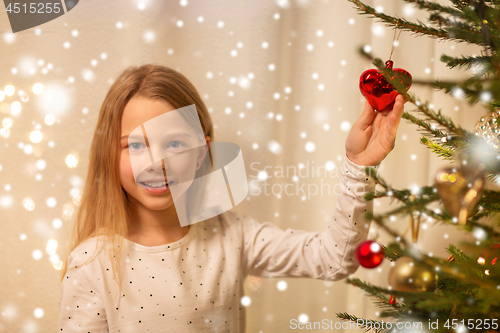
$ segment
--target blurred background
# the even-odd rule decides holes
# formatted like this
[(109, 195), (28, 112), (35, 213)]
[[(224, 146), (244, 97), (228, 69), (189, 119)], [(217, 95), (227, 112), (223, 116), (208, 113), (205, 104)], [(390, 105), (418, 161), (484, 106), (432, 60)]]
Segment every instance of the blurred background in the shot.
[[(348, 0), (168, 0), (85, 0), (61, 17), (37, 27), (13, 34), (4, 7), (0, 5), (0, 203), (0, 332), (54, 332), (58, 325), (61, 256), (69, 244), (69, 235), (85, 181), (90, 143), (101, 104), (112, 82), (126, 66), (156, 63), (171, 67), (183, 73), (196, 87), (209, 109), (215, 128), (215, 141), (232, 141), (241, 147), (249, 180), (258, 187), (267, 182), (268, 193), (252, 191), (235, 209), (260, 221), (270, 221), (283, 229), (290, 228), (319, 232), (324, 231), (335, 206), (336, 194), (307, 192), (308, 184), (338, 184), (339, 177), (314, 177), (272, 176), (277, 169), (293, 166), (297, 169), (324, 166), (331, 171), (341, 168), (347, 134), (364, 109), (364, 99), (358, 89), (359, 74), (374, 66), (357, 51), (361, 48), (384, 61), (389, 59), (395, 31), (367, 17), (359, 16)], [(345, 312), (362, 317), (377, 318), (377, 308), (359, 289), (348, 286), (343, 280), (334, 282), (300, 278), (265, 279), (249, 276), (245, 282), (245, 289), (252, 302), (247, 307), (247, 332), (288, 332), (291, 318), (303, 321), (337, 320), (335, 312)], [(398, 132), (395, 150), (381, 163), (379, 174), (397, 189), (430, 185), (437, 169), (448, 164), (438, 158), (422, 145), (415, 126), (402, 119)], [(450, 79), (465, 74), (445, 68), (439, 60), (441, 55), (480, 54), (480, 49), (442, 42), (402, 32), (392, 57), (395, 66), (408, 70), (415, 80)], [(480, 106), (471, 107), (463, 100), (435, 93), (430, 89), (415, 85), (410, 89), (470, 131), (483, 112)], [(428, 220), (421, 226), (419, 247), (436, 255), (447, 256), (444, 247), (462, 236), (455, 231)], [(382, 11), (412, 20), (426, 20), (413, 5), (391, 0), (368, 0), (368, 4)], [(360, 268), (354, 276), (382, 286), (386, 285), (389, 262), (371, 270)], [(306, 196), (301, 191), (290, 195), (270, 190), (273, 184), (295, 183), (305, 184)], [(386, 243), (391, 239), (372, 225), (370, 237)], [(376, 213), (391, 208), (389, 201), (379, 200), (375, 202)], [(395, 219), (392, 226), (403, 233), (409, 221)], [(407, 102), (405, 110), (413, 110)]]

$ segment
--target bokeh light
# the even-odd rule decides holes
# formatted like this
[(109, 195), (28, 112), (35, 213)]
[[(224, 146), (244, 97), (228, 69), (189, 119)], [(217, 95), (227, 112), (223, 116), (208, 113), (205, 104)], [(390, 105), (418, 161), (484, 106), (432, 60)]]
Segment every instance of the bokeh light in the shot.
[(277, 282), (277, 288), (279, 291), (283, 291), (287, 289), (288, 286), (286, 281), (282, 280), (281, 280)]
[(57, 203), (57, 200), (53, 197), (49, 197), (46, 201), (46, 205), (51, 208), (55, 207)]
[(8, 208), (12, 206), (13, 204), (13, 197), (9, 195), (4, 195), (0, 197), (0, 207), (4, 208)]
[(46, 114), (54, 114), (59, 116), (67, 113), (70, 109), (72, 105), (72, 98), (71, 94), (69, 90), (66, 86), (56, 83), (47, 83), (44, 87), (41, 97), (37, 99), (38, 109)]
[(35, 84), (34, 84), (32, 89), (35, 94), (38, 95), (42, 93), (44, 89), (44, 87), (42, 83), (37, 83)]
[(308, 152), (312, 152), (314, 151), (316, 147), (314, 143), (310, 141), (308, 142), (307, 142), (305, 146), (305, 150)]
[(61, 219), (54, 219), (52, 222), (52, 226), (56, 229), (60, 229), (61, 228), (63, 223)]
[(60, 261), (54, 263), (53, 266), (56, 270), (61, 270), (63, 266), (63, 264), (61, 260), (58, 260)]
[(15, 87), (12, 85), (7, 85), (4, 89), (5, 94), (8, 96), (13, 96), (13, 95), (15, 91)]
[(35, 207), (35, 205), (34, 201), (30, 198), (24, 198), (23, 201), (23, 205), (27, 211), (33, 211)]
[(251, 300), (249, 296), (243, 296), (240, 301), (241, 304), (246, 307), (250, 305), (251, 304)]
[(34, 311), (34, 316), (37, 318), (42, 318), (44, 315), (44, 310), (41, 308), (36, 308)]
[(45, 119), (45, 123), (50, 126), (54, 124), (56, 119), (55, 118), (52, 114), (47, 114), (49, 115), (46, 115)]
[(20, 102), (19, 101), (15, 101), (11, 103), (10, 107), (10, 111), (9, 113), (13, 116), (18, 117), (20, 114), (22, 110), (22, 106)]
[(37, 249), (33, 251), (32, 254), (33, 259), (38, 260), (40, 260), (43, 256), (43, 254), (41, 250)]
[(5, 128), (10, 128), (12, 125), (12, 120), (9, 118), (4, 118), (2, 122), (2, 126)]
[(34, 143), (38, 143), (41, 142), (42, 138), (43, 137), (41, 132), (39, 131), (32, 131), (30, 134), (30, 141)]
[(50, 239), (47, 243), (46, 250), (47, 254), (52, 255), (56, 253), (58, 245), (58, 242), (54, 239)]
[(282, 148), (280, 144), (277, 142), (273, 140), (272, 140), (268, 142), (268, 148), (272, 153), (276, 154), (280, 154), (282, 152)]
[(69, 221), (73, 215), (74, 211), (74, 207), (72, 203), (65, 203), (63, 209), (63, 218), (65, 221)]
[(65, 161), (68, 167), (72, 168), (76, 167), (78, 163), (78, 159), (76, 155), (72, 154), (68, 154), (70, 155), (67, 155)]

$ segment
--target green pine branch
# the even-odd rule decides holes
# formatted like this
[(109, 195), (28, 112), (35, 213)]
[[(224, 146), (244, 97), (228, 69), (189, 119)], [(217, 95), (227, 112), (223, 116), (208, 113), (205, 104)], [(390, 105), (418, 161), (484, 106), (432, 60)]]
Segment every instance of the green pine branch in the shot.
[[(383, 288), (368, 283), (356, 278), (347, 278), (346, 282), (363, 290), (371, 296), (383, 301), (378, 303), (380, 308), (391, 313), (390, 315), (397, 319), (402, 319), (406, 316), (405, 312), (419, 303), (423, 301), (434, 300), (436, 301), (442, 298), (442, 295), (430, 291), (424, 292), (417, 292), (398, 291), (393, 289)], [(392, 295), (396, 300), (396, 304), (390, 304), (389, 301), (385, 295)]]
[(487, 179), (493, 183), (495, 183), (499, 182), (500, 178), (500, 175), (494, 174), (488, 174), (486, 177)]
[[(467, 281), (461, 281), (450, 278), (450, 275), (445, 272), (439, 272), (438, 285), (439, 288), (434, 292), (405, 292), (378, 287), (358, 279), (346, 279), (346, 282), (355, 286), (368, 293), (369, 295), (378, 299), (385, 298), (382, 302), (378, 302), (380, 307), (384, 310), (380, 315), (382, 317), (390, 316), (400, 320), (405, 318), (407, 310), (412, 309), (412, 315), (416, 316), (428, 314), (428, 309), (431, 308), (435, 311), (442, 312), (446, 317), (452, 313), (452, 309), (458, 305), (460, 309), (454, 311), (454, 315), (462, 318), (481, 315), (486, 316), (491, 315), (493, 311), (499, 310), (487, 304), (499, 304), (499, 297), (500, 291), (490, 292), (488, 302), (482, 302), (480, 309), (476, 309), (468, 310), (467, 304), (470, 303), (470, 298), (477, 297), (482, 288)], [(483, 279), (485, 278), (484, 274), (479, 274), (478, 265), (471, 262), (445, 262), (441, 260), (442, 264), (449, 266), (449, 269), (463, 272), (467, 275), (477, 276)], [(384, 294), (395, 296), (396, 304), (387, 304), (387, 297)]]
[(472, 25), (462, 21), (445, 17), (439, 13), (432, 13), (429, 17), (429, 21), (434, 23), (440, 26), (441, 29), (443, 24), (450, 34), (461, 34), (466, 35), (481, 36), (481, 31), (480, 27)]
[(404, 255), (404, 250), (398, 242), (391, 242), (388, 246), (380, 245), (384, 248), (385, 258), (391, 261), (394, 261), (398, 259)]
[[(430, 13), (429, 21), (436, 24), (441, 28), (444, 26), (451, 36), (460, 36), (461, 39), (473, 39), (480, 35), (482, 39), (482, 44), (485, 44), (492, 48), (496, 49), (500, 40), (498, 37), (498, 32), (493, 25), (482, 24), (481, 20), (474, 13), (472, 14), (465, 11), (462, 19), (452, 18), (446, 17), (437, 12)], [(487, 36), (485, 34), (486, 29), (488, 32)], [(487, 42), (484, 38), (487, 37)]]
[[(400, 214), (404, 216), (409, 214), (414, 211), (418, 211), (424, 216), (428, 216), (436, 220), (436, 222), (456, 226), (456, 222), (450, 214), (445, 209), (441, 214), (426, 207), (431, 203), (441, 200), (436, 188), (432, 186), (425, 186), (421, 187), (419, 196), (412, 195), (409, 189), (398, 190), (393, 188), (371, 167), (365, 167), (365, 173), (373, 178), (376, 183), (381, 185), (385, 191), (369, 191), (364, 196), (364, 200), (369, 201), (378, 198), (386, 197), (395, 199), (402, 203), (403, 205), (394, 209), (378, 215), (379, 218), (386, 219), (394, 215)], [(474, 227), (479, 227), (485, 230), (489, 237), (493, 238), (500, 242), (500, 232), (497, 232), (493, 227), (481, 225), (478, 221), (483, 218), (493, 216), (500, 211), (500, 192), (488, 190), (483, 190), (483, 194), (480, 199), (475, 209), (469, 213), (467, 225), (459, 226), (467, 231), (472, 232)], [(373, 214), (367, 211), (365, 218), (369, 220), (373, 218)]]
[(425, 35), (430, 37), (447, 41), (452, 40), (458, 42), (466, 42), (481, 45), (483, 45), (482, 36), (479, 34), (467, 34), (467, 36), (463, 35), (451, 34), (445, 29), (437, 29), (427, 25), (419, 20), (415, 23), (406, 20), (397, 16), (393, 17), (377, 11), (374, 8), (367, 5), (358, 0), (347, 0), (354, 4), (361, 15), (369, 15), (375, 18), (378, 18), (388, 26), (396, 27), (401, 30), (412, 32), (418, 35)]
[(453, 16), (462, 18), (464, 16), (462, 11), (455, 8), (441, 5), (438, 3), (433, 2), (424, 0), (403, 0), (406, 2), (415, 4), (420, 9), (424, 9), (426, 10), (440, 12), (449, 14)]
[[(359, 323), (359, 328), (364, 328), (367, 332), (372, 329), (377, 333), (384, 333), (390, 331), (386, 329), (384, 329), (380, 328), (385, 326), (381, 322), (370, 319), (366, 319), (360, 318), (354, 315), (349, 314), (346, 312), (339, 312), (341, 313), (336, 313), (336, 316), (341, 319), (344, 320), (352, 322)], [(375, 329), (374, 327), (380, 327), (379, 329)]]
[(436, 269), (448, 274), (456, 279), (491, 290), (497, 290), (497, 283), (489, 280), (471, 276), (459, 270), (456, 270), (451, 267), (442, 259), (429, 256), (414, 250), (412, 246), (403, 238), (399, 236), (397, 232), (388, 227), (384, 220), (386, 218), (379, 215), (373, 215), (372, 220), (389, 234), (393, 237), (398, 239), (407, 250), (406, 254), (416, 260)]
[[(494, 82), (492, 78), (484, 77), (477, 76), (471, 76), (468, 80), (464, 81), (435, 80), (427, 80), (417, 79), (413, 80), (412, 85), (422, 85), (430, 87), (436, 90), (443, 90), (447, 87), (458, 87), (467, 89), (478, 84), (486, 85), (491, 84)], [(494, 100), (491, 101), (494, 102)]]
[(468, 7), (469, 6), (469, 2), (466, 0), (450, 0), (454, 7), (460, 10), (462, 10)]
[(430, 84), (434, 88), (440, 90), (444, 90), (444, 92), (455, 97), (459, 94), (461, 95), (459, 98), (467, 99), (469, 104), (470, 105), (474, 104), (479, 101), (481, 97), (481, 93), (485, 90), (483, 84), (483, 83), (489, 79), (480, 79), (473, 77), (469, 79), (460, 83), (437, 80)]
[(464, 254), (462, 250), (458, 249), (455, 245), (451, 244), (450, 243), (446, 249), (449, 254), (453, 256), (455, 260), (460, 261), (470, 261), (470, 258), (466, 255)]
[(412, 115), (408, 112), (404, 111), (402, 118), (406, 119), (415, 124), (421, 129), (435, 137), (440, 139), (447, 136), (445, 133), (436, 127), (425, 121)]
[[(500, 193), (497, 191), (487, 190), (483, 190), (483, 195), (481, 199), (478, 204), (479, 205), (485, 210), (485, 216), (493, 217), (494, 216), (498, 213), (500, 212)], [(498, 175), (496, 175), (496, 178), (498, 178)]]
[(446, 160), (450, 160), (453, 159), (454, 155), (454, 151), (452, 149), (448, 149), (439, 144), (433, 142), (427, 138), (422, 136), (421, 140), (421, 144), (422, 143), (432, 150), (431, 151)]
[(468, 56), (454, 57), (443, 54), (440, 59), (440, 61), (445, 63), (448, 68), (452, 69), (456, 67), (461, 68), (470, 69), (474, 66), (481, 66), (484, 68), (479, 72), (483, 73), (487, 72), (491, 70), (491, 57), (487, 56)]

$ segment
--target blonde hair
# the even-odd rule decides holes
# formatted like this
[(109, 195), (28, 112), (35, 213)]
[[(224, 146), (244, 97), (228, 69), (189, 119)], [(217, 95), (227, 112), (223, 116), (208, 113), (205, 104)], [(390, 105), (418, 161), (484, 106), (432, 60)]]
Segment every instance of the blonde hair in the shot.
[[(123, 240), (127, 235), (127, 224), (130, 219), (130, 208), (127, 194), (121, 185), (119, 174), (119, 170), (121, 123), (123, 112), (126, 104), (134, 96), (163, 100), (169, 103), (176, 109), (195, 104), (199, 119), (186, 119), (187, 123), (200, 122), (204, 133), (213, 142), (214, 137), (212, 121), (205, 105), (196, 89), (184, 75), (168, 67), (152, 64), (147, 64), (138, 67), (134, 66), (125, 69), (110, 88), (102, 104), (92, 140), (89, 156), (89, 166), (81, 201), (72, 230), (69, 248), (63, 258), (63, 266), (61, 270), (61, 283), (68, 270), (75, 267), (67, 267), (67, 260), (72, 251), (83, 242), (93, 237), (102, 235), (106, 237), (110, 244), (115, 244), (118, 237), (118, 247), (110, 246), (108, 254), (111, 261), (114, 274), (122, 291), (122, 258)], [(214, 168), (211, 158), (209, 167)], [(200, 172), (207, 172), (200, 168)], [(92, 259), (92, 255), (86, 262)]]

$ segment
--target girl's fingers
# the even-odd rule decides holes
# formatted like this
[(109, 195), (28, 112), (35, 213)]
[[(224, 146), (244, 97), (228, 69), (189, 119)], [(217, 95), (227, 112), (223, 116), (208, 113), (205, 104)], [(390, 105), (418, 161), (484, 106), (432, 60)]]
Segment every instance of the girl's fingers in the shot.
[(375, 111), (368, 101), (366, 99), (365, 102), (365, 107), (363, 112), (360, 117), (356, 122), (355, 124), (359, 126), (360, 128), (364, 129), (369, 125), (371, 124), (375, 115)]
[(395, 136), (398, 127), (401, 119), (404, 112), (404, 105), (406, 102), (401, 94), (399, 94), (396, 98), (396, 100), (392, 111), (390, 115), (389, 116), (389, 124), (388, 122), (389, 130), (391, 136)]

